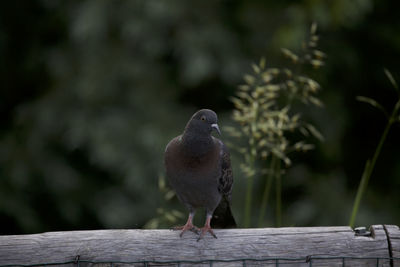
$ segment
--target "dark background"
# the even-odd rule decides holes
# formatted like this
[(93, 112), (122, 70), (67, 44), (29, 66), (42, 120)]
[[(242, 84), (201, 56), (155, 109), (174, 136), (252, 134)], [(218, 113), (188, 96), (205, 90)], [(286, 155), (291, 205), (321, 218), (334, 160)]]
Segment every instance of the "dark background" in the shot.
[[(251, 64), (265, 55), (269, 67), (284, 65), (280, 47), (299, 50), (313, 21), (318, 23), (321, 40), (319, 48), (327, 54), (325, 66), (316, 72), (314, 77), (324, 88), (319, 96), (326, 106), (322, 109), (309, 108), (310, 119), (327, 139), (309, 153), (296, 155), (292, 166), (283, 178), (283, 225), (288, 226), (348, 225), (354, 197), (366, 160), (372, 156), (386, 122), (381, 112), (355, 99), (358, 94), (372, 97), (391, 110), (396, 100), (396, 94), (382, 69), (388, 68), (396, 79), (400, 81), (400, 25), (398, 2), (385, 0), (285, 1), (235, 0), (207, 1), (152, 1), (106, 1), (100, 0), (78, 1), (16, 1), (0, 2), (0, 210), (1, 234), (16, 234), (60, 230), (116, 228), (139, 228), (156, 216), (156, 208), (166, 206), (157, 185), (163, 173), (162, 159), (165, 145), (173, 137), (179, 134), (194, 111), (201, 108), (213, 108), (219, 115), (220, 126), (230, 125), (233, 106), (229, 99), (234, 93), (244, 74), (251, 72)], [(386, 224), (400, 224), (400, 189), (399, 123), (390, 132), (372, 177), (358, 216), (357, 225)], [(235, 181), (233, 210), (238, 221), (242, 222), (245, 177), (237, 166), (244, 160), (233, 151), (232, 159), (235, 169)], [(268, 212), (266, 226), (273, 226), (272, 212)], [(181, 211), (187, 211), (175, 200), (171, 205)]]

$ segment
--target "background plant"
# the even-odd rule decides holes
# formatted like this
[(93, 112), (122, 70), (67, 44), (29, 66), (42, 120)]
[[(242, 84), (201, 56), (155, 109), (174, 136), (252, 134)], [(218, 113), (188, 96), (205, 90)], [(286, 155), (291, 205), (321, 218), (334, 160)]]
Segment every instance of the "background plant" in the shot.
[(180, 224), (183, 219), (185, 218), (185, 214), (180, 211), (176, 209), (171, 205), (171, 201), (175, 198), (176, 195), (174, 191), (168, 186), (164, 175), (160, 175), (158, 181), (158, 188), (162, 198), (160, 202), (160, 207), (156, 209), (157, 214), (154, 218), (150, 219), (143, 227), (149, 229), (170, 228), (171, 226)]
[[(232, 127), (226, 128), (232, 136), (245, 139), (245, 145), (237, 148), (244, 157), (244, 163), (240, 165), (247, 180), (244, 217), (244, 226), (248, 228), (251, 224), (253, 189), (254, 178), (265, 177), (265, 186), (262, 198), (258, 223), (259, 227), (263, 224), (264, 216), (273, 181), (275, 181), (276, 209), (276, 225), (281, 226), (282, 195), (281, 197), (282, 186), (281, 177), (284, 172), (292, 163), (289, 155), (296, 150), (305, 152), (314, 148), (314, 146), (302, 139), (311, 135), (323, 141), (323, 136), (312, 124), (303, 120), (301, 114), (295, 111), (297, 100), (306, 105), (311, 104), (318, 107), (322, 107), (322, 102), (316, 97), (321, 85), (303, 73), (303, 66), (310, 66), (316, 69), (322, 66), (325, 54), (316, 48), (319, 38), (316, 32), (317, 26), (313, 23), (310, 32), (309, 40), (303, 44), (301, 52), (297, 54), (286, 48), (282, 48), (283, 55), (291, 61), (292, 66), (284, 68), (267, 68), (265, 59), (261, 59), (259, 64), (253, 66), (253, 74), (244, 75), (245, 84), (238, 87), (237, 95), (231, 99), (235, 106), (233, 113), (233, 120), (239, 123), (240, 127)], [(296, 136), (296, 132), (300, 132), (303, 137)], [(256, 161), (260, 161), (259, 166)]]
[(400, 116), (399, 112), (400, 108), (400, 91), (396, 81), (393, 77), (391, 73), (385, 68), (385, 73), (390, 82), (397, 93), (397, 101), (395, 104), (391, 113), (388, 113), (384, 107), (380, 103), (373, 99), (368, 97), (362, 96), (358, 96), (357, 100), (367, 103), (380, 110), (383, 112), (387, 120), (387, 123), (372, 158), (367, 160), (358, 188), (356, 196), (353, 205), (353, 207), (349, 223), (350, 227), (354, 227), (361, 202), (363, 196), (366, 192), (370, 178), (372, 174), (375, 167), (376, 162), (379, 156), (388, 134), (390, 130), (394, 123), (400, 123)]

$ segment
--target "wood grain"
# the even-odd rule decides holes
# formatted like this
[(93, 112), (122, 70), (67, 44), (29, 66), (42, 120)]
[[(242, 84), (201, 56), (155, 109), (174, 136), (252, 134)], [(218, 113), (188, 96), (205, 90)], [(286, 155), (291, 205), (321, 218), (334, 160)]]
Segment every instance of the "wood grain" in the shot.
[[(349, 227), (300, 227), (278, 228), (238, 229), (228, 229), (214, 230), (219, 239), (215, 239), (209, 235), (197, 242), (196, 234), (189, 232), (179, 239), (179, 233), (171, 230), (108, 230), (53, 232), (38, 234), (0, 236), (0, 265), (11, 265), (38, 264), (73, 261), (79, 255), (81, 262), (80, 266), (84, 266), (85, 261), (102, 262), (106, 263), (97, 266), (112, 266), (106, 262), (170, 261), (207, 261), (203, 264), (199, 264), (195, 266), (210, 266), (208, 260), (239, 260), (235, 262), (216, 262), (211, 266), (243, 266), (241, 259), (253, 259), (280, 258), (278, 266), (343, 266), (343, 260), (346, 266), (377, 266), (377, 257), (382, 259), (378, 261), (379, 266), (390, 266), (389, 255), (389, 245), (387, 232), (390, 236), (391, 248), (394, 257), (399, 257), (400, 247), (400, 232), (397, 226), (387, 225), (385, 230), (384, 225), (376, 225), (371, 227), (372, 236), (356, 236), (353, 230)], [(276, 266), (276, 260), (265, 261), (245, 260), (246, 266)], [(344, 259), (322, 259), (320, 257), (347, 257)], [(368, 257), (373, 259), (349, 259), (348, 257)], [(298, 260), (285, 260), (281, 258), (301, 258)], [(311, 264), (305, 261), (306, 256), (311, 258)], [(130, 266), (145, 266), (138, 263)], [(394, 261), (396, 267), (399, 262)], [(151, 262), (147, 266), (153, 266)], [(184, 263), (179, 266), (188, 265)]]
[(399, 258), (399, 259), (395, 260), (393, 260), (393, 265), (396, 266), (400, 266), (400, 235), (400, 231), (398, 226), (394, 225), (384, 225), (385, 229), (387, 233), (388, 238), (388, 242), (390, 247), (392, 257), (397, 258)]

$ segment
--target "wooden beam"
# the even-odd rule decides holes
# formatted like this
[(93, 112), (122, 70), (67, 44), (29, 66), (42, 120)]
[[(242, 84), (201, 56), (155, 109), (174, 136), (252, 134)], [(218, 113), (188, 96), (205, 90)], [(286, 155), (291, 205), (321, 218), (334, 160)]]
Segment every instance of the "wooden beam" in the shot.
[[(400, 257), (400, 232), (398, 226), (390, 225), (375, 225), (370, 228), (372, 234), (366, 236), (358, 235), (349, 227), (298, 227), (276, 228), (240, 229), (227, 229), (215, 230), (218, 240), (208, 234), (197, 243), (197, 236), (191, 232), (185, 233), (183, 237), (179, 238), (179, 232), (168, 230), (105, 230), (83, 231), (53, 232), (28, 235), (16, 235), (0, 236), (0, 266), (9, 265), (25, 265), (73, 262), (78, 259), (82, 264), (86, 262), (102, 262), (106, 263), (117, 262), (146, 262), (150, 265), (156, 261), (167, 262), (188, 261), (205, 261), (205, 266), (209, 266), (209, 261), (216, 260), (212, 266), (242, 266), (244, 261), (246, 265), (276, 266), (277, 261), (280, 266), (286, 263), (292, 263), (284, 266), (342, 266), (343, 262), (348, 266), (378, 266), (390, 266), (389, 256)], [(396, 266), (400, 266), (400, 260), (391, 261)], [(242, 259), (255, 259), (245, 261)]]

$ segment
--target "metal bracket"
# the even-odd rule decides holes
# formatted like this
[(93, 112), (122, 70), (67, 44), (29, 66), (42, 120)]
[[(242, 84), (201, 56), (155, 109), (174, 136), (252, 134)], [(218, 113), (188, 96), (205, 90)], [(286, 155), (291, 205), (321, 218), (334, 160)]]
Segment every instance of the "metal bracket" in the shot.
[(356, 236), (371, 236), (371, 231), (367, 231), (366, 227), (358, 227), (354, 229), (355, 235)]

